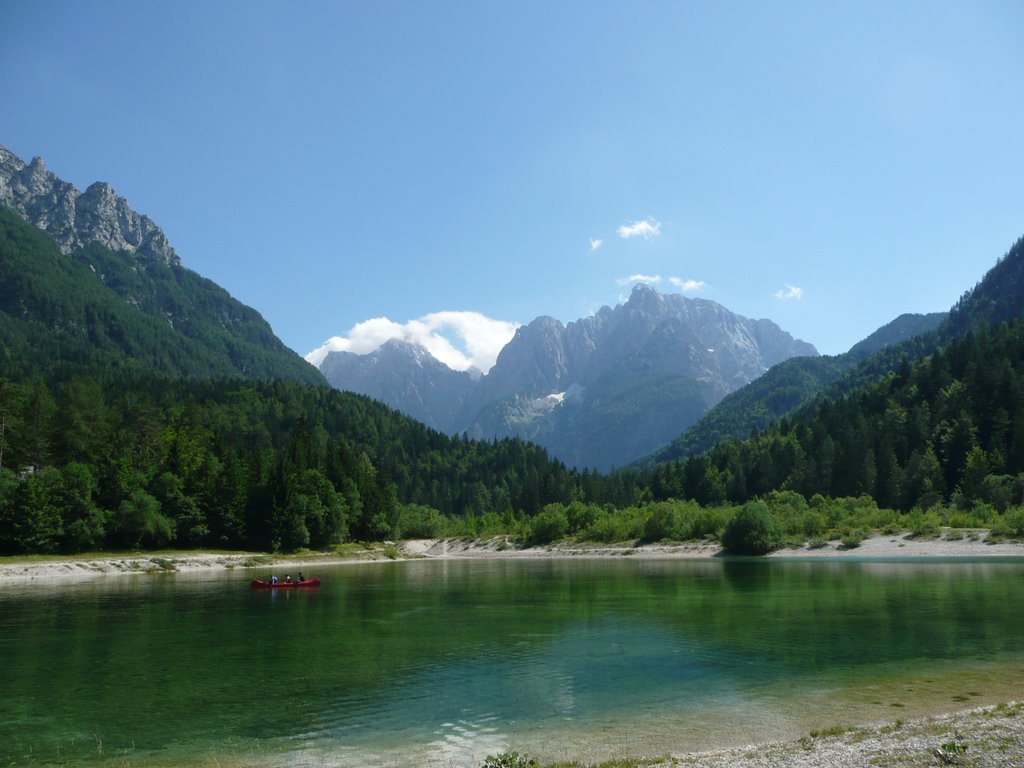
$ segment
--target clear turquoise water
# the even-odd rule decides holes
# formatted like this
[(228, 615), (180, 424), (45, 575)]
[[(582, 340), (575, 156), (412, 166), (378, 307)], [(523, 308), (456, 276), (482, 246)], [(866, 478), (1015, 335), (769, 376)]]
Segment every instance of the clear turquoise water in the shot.
[(547, 759), (660, 754), (794, 736), (829, 725), (904, 717), (1018, 697), (1024, 693), (1024, 562), (921, 563), (580, 560), (576, 561), (433, 561), (319, 568), (320, 590), (273, 593), (248, 589), (252, 572), (102, 578), (82, 585), (4, 586), (0, 594), (0, 764), (230, 765), (235, 764), (477, 766), (486, 754), (515, 749)]

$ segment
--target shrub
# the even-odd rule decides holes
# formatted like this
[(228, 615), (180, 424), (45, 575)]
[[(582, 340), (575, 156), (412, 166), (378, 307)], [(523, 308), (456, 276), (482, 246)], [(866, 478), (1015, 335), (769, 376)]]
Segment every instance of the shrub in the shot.
[(907, 523), (912, 536), (919, 537), (934, 537), (938, 535), (943, 521), (933, 509), (923, 513), (920, 509), (915, 508), (908, 515)]
[(590, 526), (579, 534), (579, 538), (584, 540), (608, 543), (622, 542), (642, 538), (646, 518), (639, 508), (631, 507), (620, 510), (603, 510)]
[(679, 534), (681, 540), (698, 540), (708, 538), (718, 538), (727, 520), (734, 511), (732, 507), (701, 507), (694, 503), (690, 503), (683, 511)]
[(566, 514), (569, 533), (575, 535), (590, 528), (602, 514), (601, 508), (594, 504), (585, 504), (579, 501), (573, 501), (566, 509)]
[(401, 539), (429, 539), (440, 538), (446, 535), (448, 519), (437, 510), (428, 506), (413, 504), (404, 506), (400, 509), (397, 527), (397, 536)]
[(993, 535), (999, 537), (1020, 538), (1024, 538), (1024, 507), (1016, 507), (1010, 509), (998, 520), (992, 526), (991, 531)]
[(755, 500), (744, 505), (727, 524), (723, 532), (721, 541), (724, 548), (731, 552), (739, 554), (756, 555), (765, 554), (779, 547), (782, 540), (782, 532), (779, 525), (769, 512), (766, 503)]
[(842, 549), (853, 549), (859, 547), (863, 540), (867, 537), (868, 533), (865, 529), (849, 530), (841, 537), (840, 542)]
[(568, 522), (564, 506), (557, 504), (549, 504), (532, 519), (529, 542), (533, 544), (546, 544), (565, 537), (568, 531)]
[(824, 515), (816, 509), (805, 511), (800, 520), (800, 532), (811, 538), (822, 536), (828, 531), (828, 522)]
[(540, 768), (540, 764), (537, 761), (518, 754), (515, 752), (487, 756), (481, 766), (481, 768)]
[(670, 501), (648, 506), (649, 513), (643, 529), (642, 541), (653, 542), (664, 540), (678, 540), (680, 536), (680, 523), (678, 511)]

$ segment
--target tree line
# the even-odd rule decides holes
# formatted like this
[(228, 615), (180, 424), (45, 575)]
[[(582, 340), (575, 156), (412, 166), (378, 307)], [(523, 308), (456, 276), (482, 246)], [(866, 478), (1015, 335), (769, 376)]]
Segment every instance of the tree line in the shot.
[(652, 470), (651, 487), (655, 499), (688, 498), (711, 505), (728, 501), (740, 503), (779, 490), (794, 490), (809, 499), (816, 494), (834, 497), (869, 495), (882, 507), (905, 511), (950, 501), (963, 510), (986, 504), (1000, 512), (1024, 499), (1024, 321), (1018, 320), (991, 328), (983, 325), (914, 363), (904, 361), (894, 373), (843, 396), (787, 418), (747, 441), (722, 443), (700, 457), (661, 465)]
[(147, 376), (89, 376), (76, 374), (59, 381), (0, 382), (0, 549), (4, 552), (67, 552), (126, 547), (239, 547), (269, 550), (326, 547), (346, 540), (386, 540), (435, 519), (501, 519), (509, 527), (551, 503), (586, 498), (612, 504), (626, 503), (636, 495), (635, 485), (623, 479), (571, 471), (540, 448), (517, 439), (474, 441), (441, 434), (364, 397), (300, 383), (225, 381), (188, 382)]

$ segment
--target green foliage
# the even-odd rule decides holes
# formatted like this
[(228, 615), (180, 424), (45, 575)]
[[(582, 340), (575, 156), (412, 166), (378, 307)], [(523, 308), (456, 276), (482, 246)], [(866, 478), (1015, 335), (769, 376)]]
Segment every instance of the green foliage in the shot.
[(957, 765), (961, 763), (967, 751), (968, 747), (959, 735), (953, 740), (942, 744), (935, 751), (936, 756), (945, 764), (950, 765)]
[(1006, 255), (998, 261), (975, 288), (965, 293), (953, 308), (947, 321), (941, 330), (947, 338), (964, 335), (973, 329), (986, 326), (991, 327), (1014, 320), (1024, 314), (1024, 237), (1017, 240)]
[(540, 768), (540, 763), (535, 760), (526, 757), (515, 752), (487, 756), (481, 765), (481, 768)]
[[(232, 381), (183, 382), (151, 377), (111, 377), (110, 382), (78, 373), (65, 380), (0, 381), (1, 404), (6, 411), (4, 464), (18, 471), (0, 470), (0, 548), (7, 552), (98, 549), (106, 547), (201, 546), (291, 550), (306, 547), (325, 549), (345, 539), (380, 540), (406, 535), (529, 535), (531, 517), (547, 504), (564, 505), (566, 529), (554, 531), (558, 536), (585, 531), (609, 515), (601, 504), (571, 499), (612, 500), (635, 495), (635, 479), (574, 473), (535, 446), (514, 439), (485, 442), (448, 438), (361, 396), (285, 382), (261, 384)], [(69, 425), (83, 423), (81, 415), (90, 413), (87, 449), (66, 438)]]
[(676, 504), (669, 502), (662, 502), (649, 507), (647, 511), (647, 519), (644, 525), (642, 541), (649, 542), (655, 542), (663, 540), (681, 540), (681, 527), (680, 512)]
[(132, 492), (131, 496), (123, 501), (117, 511), (114, 520), (114, 537), (119, 544), (133, 548), (148, 547), (164, 547), (174, 539), (175, 523), (163, 514), (159, 503), (155, 498), (140, 488)]
[(827, 385), (861, 361), (861, 356), (841, 356), (835, 357), (792, 358), (774, 366), (759, 378), (727, 396), (696, 421), (689, 429), (651, 457), (652, 463), (661, 463), (698, 455), (725, 441), (744, 439), (767, 428), (779, 418), (792, 412)]
[(1024, 507), (1016, 507), (1009, 510), (998, 520), (992, 526), (992, 532), (994, 536), (1004, 537), (1018, 539), (1024, 538)]
[(646, 510), (636, 507), (627, 507), (619, 510), (613, 510), (603, 509), (595, 518), (589, 527), (579, 533), (578, 538), (585, 540), (606, 543), (617, 543), (637, 540), (641, 537), (646, 519)]
[(797, 491), (804, 497), (872, 497), (880, 508), (908, 511), (916, 506), (928, 508), (956, 496), (960, 508), (983, 502), (1000, 511), (1024, 502), (1024, 484), (1018, 478), (1024, 471), (1024, 319), (989, 329), (981, 328), (914, 363), (878, 365), (891, 371), (888, 376), (834, 400), (828, 400), (784, 420), (744, 443), (721, 443), (702, 456), (653, 468), (648, 475), (655, 500), (690, 497), (706, 505), (725, 499), (740, 503), (778, 491)]
[(924, 511), (919, 508), (916, 508), (907, 515), (905, 526), (914, 537), (931, 538), (938, 536), (943, 522), (941, 518), (935, 510)]
[(843, 549), (853, 549), (859, 547), (867, 536), (867, 532), (863, 529), (858, 529), (847, 533), (840, 538), (840, 544)]
[(746, 504), (736, 512), (726, 525), (722, 535), (722, 544), (725, 549), (736, 554), (753, 555), (762, 555), (778, 548), (782, 541), (782, 530), (774, 517), (770, 514), (767, 504), (761, 501), (754, 501)]
[(402, 505), (399, 514), (397, 533), (397, 537), (401, 539), (427, 539), (442, 538), (448, 535), (448, 520), (437, 510), (429, 506), (414, 504)]
[(4, 481), (6, 502), (4, 509), (0, 510), (0, 552), (9, 554), (18, 552), (35, 553), (55, 552), (63, 532), (62, 521), (56, 491), (60, 482), (60, 473), (54, 469), (29, 475), (12, 487), (9, 474)]
[(546, 544), (563, 538), (567, 535), (569, 528), (568, 520), (564, 506), (559, 504), (549, 504), (537, 515), (532, 519), (528, 541), (532, 544)]
[[(237, 301), (217, 285), (180, 266), (171, 266), (158, 259), (113, 252), (94, 243), (71, 255), (63, 254), (50, 238), (7, 208), (0, 207), (0, 368), (23, 378), (45, 370), (86, 369), (102, 376), (115, 371), (153, 372), (186, 378), (243, 377), (261, 380), (276, 378), (324, 385), (320, 373), (279, 341), (261, 315)], [(89, 418), (100, 414), (66, 410), (67, 428), (61, 434), (68, 459), (89, 459), (82, 453), (94, 444)], [(71, 427), (87, 427), (79, 432)]]

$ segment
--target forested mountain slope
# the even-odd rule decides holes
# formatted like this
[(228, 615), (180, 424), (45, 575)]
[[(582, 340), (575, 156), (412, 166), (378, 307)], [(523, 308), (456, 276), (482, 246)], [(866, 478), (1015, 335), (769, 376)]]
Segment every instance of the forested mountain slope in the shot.
[(964, 294), (950, 312), (949, 317), (940, 330), (943, 340), (955, 338), (980, 325), (995, 325), (1024, 315), (1024, 236), (1016, 241), (1006, 255), (1001, 258), (974, 288)]
[(168, 545), (288, 549), (438, 530), (444, 515), (491, 522), (535, 514), (544, 504), (584, 497), (616, 503), (633, 500), (637, 492), (622, 481), (572, 473), (540, 448), (516, 439), (482, 442), (447, 437), (366, 398), (331, 390), (316, 369), (285, 347), (257, 312), (232, 299), (222, 288), (184, 268), (157, 226), (100, 183), (80, 193), (34, 161), (28, 166), (0, 147), (0, 203), (0, 251), (0, 552), (42, 552)]
[(934, 332), (946, 316), (945, 312), (923, 315), (904, 314), (882, 327), (841, 355), (794, 358), (775, 365), (762, 376), (726, 397), (680, 436), (641, 464), (647, 465), (676, 460), (699, 454), (724, 441), (741, 440), (763, 430), (782, 417), (832, 392), (833, 387), (847, 391), (861, 384), (892, 372), (902, 359), (915, 359), (931, 351), (938, 339)]
[(869, 494), (881, 505), (903, 510), (951, 499), (963, 503), (985, 502), (999, 508), (1020, 500), (1024, 474), (1024, 320), (1018, 319), (994, 328), (983, 326), (913, 364), (905, 362), (896, 373), (834, 401), (827, 401), (783, 421), (752, 440), (720, 444), (703, 456), (659, 466), (652, 476), (656, 497), (693, 497), (704, 503), (725, 500), (741, 501), (778, 489), (794, 490), (805, 495), (850, 496)]
[(132, 255), (92, 243), (64, 254), (51, 238), (9, 209), (0, 207), (0, 375), (24, 376), (54, 368), (85, 366), (98, 373), (121, 369), (152, 372), (188, 378), (241, 377), (257, 379), (289, 379), (311, 383), (325, 383), (317, 371), (279, 341), (259, 313), (237, 301), (217, 285), (191, 271), (153, 255)]

